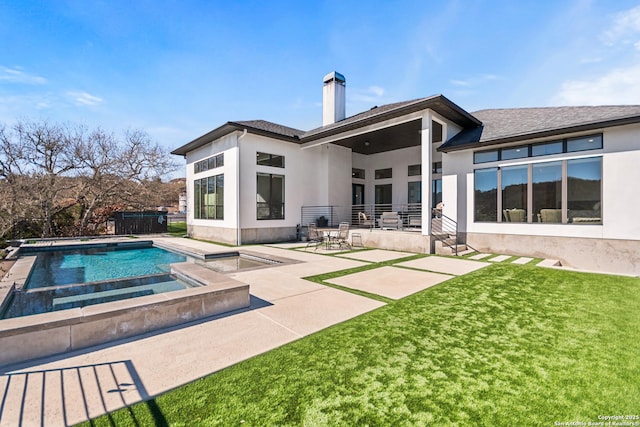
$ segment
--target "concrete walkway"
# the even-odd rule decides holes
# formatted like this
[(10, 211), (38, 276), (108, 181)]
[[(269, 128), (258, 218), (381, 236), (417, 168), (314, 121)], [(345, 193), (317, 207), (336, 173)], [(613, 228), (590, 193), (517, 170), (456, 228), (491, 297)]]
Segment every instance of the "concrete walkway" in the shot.
[[(304, 277), (367, 265), (366, 261), (290, 250), (271, 246), (244, 246), (243, 250), (292, 259), (299, 262), (262, 269), (236, 272), (229, 276), (250, 285), (251, 305), (249, 309), (199, 321), (167, 330), (55, 357), (0, 369), (0, 426), (67, 426), (86, 420), (157, 395), (310, 334), (383, 306), (381, 302), (307, 281)], [(404, 283), (405, 290), (387, 295), (398, 298), (447, 279), (452, 276), (392, 267), (384, 267), (372, 271), (379, 275), (389, 268), (396, 280)], [(229, 252), (237, 249), (185, 239), (153, 238), (166, 243), (176, 243), (203, 252)], [(382, 259), (412, 255), (396, 253), (390, 254), (364, 250), (360, 255)], [(486, 263), (452, 259), (446, 262), (472, 263), (479, 266)], [(356, 277), (361, 283), (365, 277)]]

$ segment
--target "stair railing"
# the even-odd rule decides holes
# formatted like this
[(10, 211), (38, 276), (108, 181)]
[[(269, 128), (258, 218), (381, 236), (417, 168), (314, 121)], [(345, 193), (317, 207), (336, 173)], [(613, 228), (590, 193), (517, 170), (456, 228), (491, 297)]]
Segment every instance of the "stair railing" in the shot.
[[(454, 251), (456, 256), (458, 255), (458, 226), (456, 221), (442, 214), (442, 209), (432, 208), (431, 229), (431, 235), (437, 240)], [(450, 242), (453, 235), (453, 243)]]

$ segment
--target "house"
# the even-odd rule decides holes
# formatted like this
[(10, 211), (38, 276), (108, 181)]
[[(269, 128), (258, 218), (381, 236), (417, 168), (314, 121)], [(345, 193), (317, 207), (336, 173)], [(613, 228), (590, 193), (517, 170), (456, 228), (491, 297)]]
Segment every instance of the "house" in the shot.
[[(568, 266), (640, 275), (640, 191), (635, 186), (640, 178), (640, 105), (498, 109), (469, 113), (441, 94), (377, 107), (349, 117), (345, 115), (346, 79), (334, 71), (323, 80), (323, 126), (308, 132), (260, 120), (228, 122), (173, 151), (187, 160), (188, 231), (192, 236), (235, 244), (286, 241), (298, 238), (308, 223), (323, 217), (332, 225), (348, 220), (356, 228), (360, 211), (377, 218), (385, 211), (399, 212), (402, 231), (376, 230), (361, 233), (367, 245), (393, 249), (434, 252), (440, 234), (449, 234), (476, 250), (559, 259)], [(441, 202), (442, 210), (432, 211)], [(445, 223), (454, 230), (445, 232)]]

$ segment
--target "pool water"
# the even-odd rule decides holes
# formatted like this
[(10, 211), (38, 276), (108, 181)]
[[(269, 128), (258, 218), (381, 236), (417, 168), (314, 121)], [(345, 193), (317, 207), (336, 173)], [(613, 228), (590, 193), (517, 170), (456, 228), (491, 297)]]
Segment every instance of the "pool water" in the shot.
[(129, 278), (98, 282), (84, 283), (54, 287), (44, 287), (14, 292), (10, 303), (0, 318), (13, 318), (74, 308), (79, 308), (91, 305), (161, 293), (184, 289), (190, 285), (168, 274), (164, 273), (140, 277)]
[(188, 257), (156, 247), (134, 248), (103, 247), (99, 248), (39, 252), (31, 274), (24, 289), (31, 289), (89, 282), (94, 282), (131, 277), (142, 276), (169, 272), (171, 263), (185, 262)]

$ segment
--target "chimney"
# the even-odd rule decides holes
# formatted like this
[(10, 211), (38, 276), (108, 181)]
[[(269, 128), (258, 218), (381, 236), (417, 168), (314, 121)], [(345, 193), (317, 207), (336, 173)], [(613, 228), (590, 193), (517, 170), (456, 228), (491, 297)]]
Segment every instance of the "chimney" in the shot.
[(346, 81), (343, 75), (335, 71), (326, 75), (323, 80), (323, 126), (338, 122), (346, 117), (345, 102), (345, 85)]

